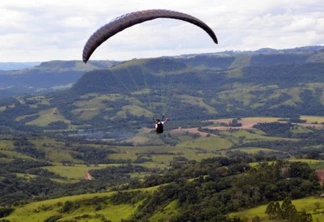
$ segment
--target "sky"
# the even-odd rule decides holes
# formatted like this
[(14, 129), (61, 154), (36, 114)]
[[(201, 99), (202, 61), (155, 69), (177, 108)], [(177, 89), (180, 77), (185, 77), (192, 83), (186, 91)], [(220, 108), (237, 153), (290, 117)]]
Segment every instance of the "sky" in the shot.
[(119, 16), (134, 11), (149, 9), (168, 9), (182, 12), (193, 15), (203, 21), (212, 28), (218, 38), (219, 44), (215, 44), (203, 30), (189, 23), (172, 19), (158, 19), (133, 26), (115, 35), (101, 45), (92, 55), (91, 60), (126, 60), (136, 58), (142, 58), (199, 53), (206, 53), (219, 52), (227, 50), (241, 51), (246, 50), (255, 50), (263, 48), (285, 49), (313, 45), (324, 45), (324, 0), (188, 0), (78, 0), (0, 0), (0, 62), (33, 62), (57, 60), (81, 60), (83, 48), (89, 37), (99, 28)]

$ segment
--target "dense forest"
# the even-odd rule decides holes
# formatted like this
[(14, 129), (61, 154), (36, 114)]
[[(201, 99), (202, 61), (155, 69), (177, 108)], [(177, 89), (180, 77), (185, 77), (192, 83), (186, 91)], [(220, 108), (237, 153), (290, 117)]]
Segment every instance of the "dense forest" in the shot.
[[(46, 171), (38, 172), (41, 176), (28, 180), (11, 176), (1, 181), (1, 205), (7, 209), (14, 209), (12, 207), (32, 201), (82, 193), (98, 192), (112, 185), (124, 184), (120, 186), (115, 186), (114, 190), (118, 190), (115, 196), (111, 196), (109, 200), (99, 200), (99, 205), (107, 202), (115, 204), (124, 203), (133, 203), (142, 200), (136, 212), (129, 221), (147, 221), (155, 213), (176, 200), (179, 214), (170, 218), (169, 221), (245, 221), (238, 218), (231, 218), (227, 216), (228, 213), (237, 211), (262, 204), (281, 200), (285, 198), (296, 199), (317, 194), (322, 190), (314, 171), (305, 163), (298, 162), (276, 161), (272, 163), (262, 162), (252, 168), (249, 164), (255, 159), (242, 157), (229, 158), (225, 157), (215, 157), (202, 160), (201, 162), (191, 161), (184, 163), (174, 163), (171, 168), (164, 172), (153, 173), (142, 180), (126, 178), (125, 173), (144, 170), (131, 165), (108, 168), (103, 172), (97, 171), (90, 172), (98, 179), (91, 181), (82, 181), (77, 184), (70, 185), (59, 184), (46, 178)], [(15, 164), (10, 165), (6, 171), (13, 172), (31, 169), (45, 164), (40, 162), (28, 162), (23, 166), (19, 161)], [(141, 193), (123, 192), (123, 190), (156, 186), (161, 185), (154, 193)], [(66, 202), (62, 207), (62, 212), (68, 212), (69, 210)], [(69, 208), (77, 206), (71, 202)]]

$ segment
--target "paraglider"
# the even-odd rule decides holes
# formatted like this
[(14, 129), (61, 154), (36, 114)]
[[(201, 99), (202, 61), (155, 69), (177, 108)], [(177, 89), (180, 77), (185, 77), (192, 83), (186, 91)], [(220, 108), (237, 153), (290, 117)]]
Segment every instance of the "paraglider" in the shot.
[(154, 124), (155, 126), (155, 130), (156, 134), (160, 134), (163, 133), (164, 129), (164, 125), (166, 121), (167, 123), (168, 119), (167, 117), (164, 121), (164, 117), (163, 115), (162, 120), (158, 119), (154, 119), (153, 117)]
[(159, 18), (164, 18), (175, 19), (185, 21), (197, 26), (203, 29), (212, 39), (218, 45), (218, 41), (216, 36), (212, 29), (206, 24), (202, 21), (188, 14), (180, 12), (170, 10), (160, 9), (152, 9), (150, 10), (145, 10), (133, 12), (118, 17), (107, 24), (103, 26), (94, 33), (89, 39), (84, 47), (83, 52), (83, 60), (86, 64), (93, 52), (104, 42), (111, 37), (125, 29), (137, 24), (147, 21)]
[[(100, 28), (95, 32), (91, 36), (86, 43), (83, 49), (82, 59), (84, 63), (87, 63), (93, 53), (100, 45), (113, 36), (126, 29), (137, 24), (152, 20), (159, 18), (175, 19), (184, 21), (192, 24), (204, 30), (210, 37), (214, 43), (219, 44), (216, 36), (212, 29), (205, 23), (199, 19), (191, 15), (180, 12), (170, 10), (162, 9), (152, 9), (150, 10), (145, 10), (132, 12), (118, 17)], [(158, 134), (163, 133), (163, 124), (169, 119), (161, 120), (153, 118), (154, 123), (155, 127), (155, 132)], [(145, 85), (146, 87), (146, 78), (144, 78)], [(149, 98), (150, 107), (151, 107), (151, 103)], [(171, 79), (168, 83), (172, 83)], [(153, 115), (152, 108), (151, 109), (152, 116)], [(142, 94), (144, 92), (139, 90)], [(172, 93), (168, 93), (169, 96)], [(166, 103), (168, 104), (170, 100)]]

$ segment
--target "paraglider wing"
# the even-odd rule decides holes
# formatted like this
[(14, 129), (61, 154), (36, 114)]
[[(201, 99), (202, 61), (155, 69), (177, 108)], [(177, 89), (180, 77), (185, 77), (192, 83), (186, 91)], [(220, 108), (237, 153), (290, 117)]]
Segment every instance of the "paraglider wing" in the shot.
[(92, 54), (96, 49), (99, 46), (105, 41), (114, 35), (123, 30), (137, 24), (147, 21), (159, 18), (165, 18), (176, 19), (188, 22), (193, 24), (203, 29), (212, 39), (217, 45), (218, 42), (217, 37), (211, 28), (206, 24), (202, 21), (190, 15), (183, 13), (169, 10), (159, 9), (154, 9), (150, 10), (146, 10), (133, 12), (119, 17), (110, 22), (99, 29), (91, 36), (84, 47), (83, 52), (83, 60), (86, 64)]

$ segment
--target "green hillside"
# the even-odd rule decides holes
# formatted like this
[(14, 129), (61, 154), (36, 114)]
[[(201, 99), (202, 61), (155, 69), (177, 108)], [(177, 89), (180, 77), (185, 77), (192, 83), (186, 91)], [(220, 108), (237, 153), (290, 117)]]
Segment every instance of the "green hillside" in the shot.
[[(87, 66), (77, 61), (64, 62), (56, 61), (46, 62), (37, 67), (38, 71), (48, 70), (59, 73), (71, 70), (83, 75), (69, 89), (8, 98), (0, 100), (0, 219), (12, 221), (199, 221), (246, 221), (243, 217), (253, 218), (247, 209), (253, 211), (254, 207), (264, 206), (272, 201), (283, 201), (286, 197), (291, 198), (299, 210), (303, 209), (297, 200), (314, 200), (323, 190), (314, 171), (324, 169), (324, 74), (324, 62), (321, 47), (308, 47), (288, 50), (263, 49), (253, 52), (229, 52), (129, 60), (119, 63), (95, 62)], [(163, 134), (155, 135), (152, 118), (160, 118), (164, 115), (169, 118)], [(310, 208), (306, 208), (307, 213), (315, 219), (318, 215)], [(265, 221), (264, 212), (258, 211)]]
[[(238, 213), (234, 212), (272, 201), (280, 200), (284, 197), (295, 199), (316, 194), (321, 190), (315, 175), (306, 163), (278, 161), (270, 164), (265, 162), (254, 166), (253, 168), (248, 165), (251, 160), (244, 158), (234, 158), (218, 157), (205, 159), (200, 162), (193, 161), (182, 164), (175, 164), (167, 171), (162, 174), (153, 174), (140, 180), (135, 180), (118, 188), (114, 191), (109, 192), (105, 191), (88, 194), (69, 196), (43, 201), (38, 201), (20, 206), (16, 205), (11, 207), (0, 208), (0, 212), (5, 212), (3, 218), (12, 221), (94, 221), (189, 221), (194, 220), (198, 221), (211, 220), (232, 222), (237, 221), (243, 221), (251, 215), (266, 218), (261, 210), (256, 210), (254, 215), (251, 210)], [(295, 203), (306, 203), (297, 200)], [(298, 209), (302, 208), (301, 204), (298, 204)], [(314, 208), (308, 207), (308, 212)], [(311, 203), (315, 203), (315, 197)]]
[[(24, 131), (61, 130), (75, 130), (87, 128), (100, 129), (111, 132), (110, 138), (114, 138), (118, 135), (133, 134), (139, 133), (142, 128), (150, 126), (152, 117), (160, 117), (164, 114), (173, 120), (168, 124), (171, 129), (181, 127), (200, 126), (202, 120), (221, 118), (230, 118), (258, 116), (266, 116), (292, 118), (302, 115), (321, 115), (324, 110), (324, 79), (322, 72), (324, 65), (319, 47), (277, 51), (263, 50), (256, 52), (191, 55), (178, 57), (163, 57), (151, 59), (135, 59), (115, 64), (109, 68), (105, 68), (103, 63), (96, 63), (99, 69), (92, 68), (81, 77), (70, 89), (45, 95), (41, 98), (36, 96), (23, 96), (0, 101), (0, 123), (5, 126)], [(77, 61), (63, 63), (59, 60), (42, 64), (36, 69), (53, 71), (58, 70), (80, 70)]]
[(125, 194), (126, 198), (134, 198), (134, 200), (116, 200), (121, 195), (115, 192), (111, 192), (64, 197), (45, 201), (36, 202), (28, 204), (23, 207), (15, 209), (14, 213), (5, 219), (13, 222), (24, 221), (55, 221), (55, 219), (59, 221), (105, 221), (119, 221), (130, 218), (137, 208), (140, 203), (141, 199), (147, 195), (146, 192), (152, 192), (151, 189), (141, 189), (141, 191), (131, 191)]
[(23, 69), (17, 69), (1, 71), (0, 76), (0, 98), (9, 98), (15, 96), (20, 96), (28, 93), (29, 94), (42, 92), (44, 93), (59, 90), (69, 89), (85, 72), (97, 69), (106, 69), (114, 65), (120, 63), (115, 61), (90, 61), (87, 65), (80, 61), (47, 61), (31, 67)]
[[(319, 197), (308, 197), (300, 199), (296, 200), (291, 201), (296, 207), (299, 211), (303, 211), (303, 210), (312, 215), (313, 221), (322, 221), (324, 218), (322, 213), (322, 207), (324, 203), (324, 199), (323, 199)], [(232, 213), (231, 215), (233, 216), (237, 216), (241, 217), (250, 218), (250, 220), (258, 216), (262, 219), (260, 220), (266, 222), (271, 221), (281, 221), (279, 220), (270, 220), (268, 215), (266, 213), (266, 209), (268, 205), (269, 204), (265, 204), (254, 208), (236, 213)]]

